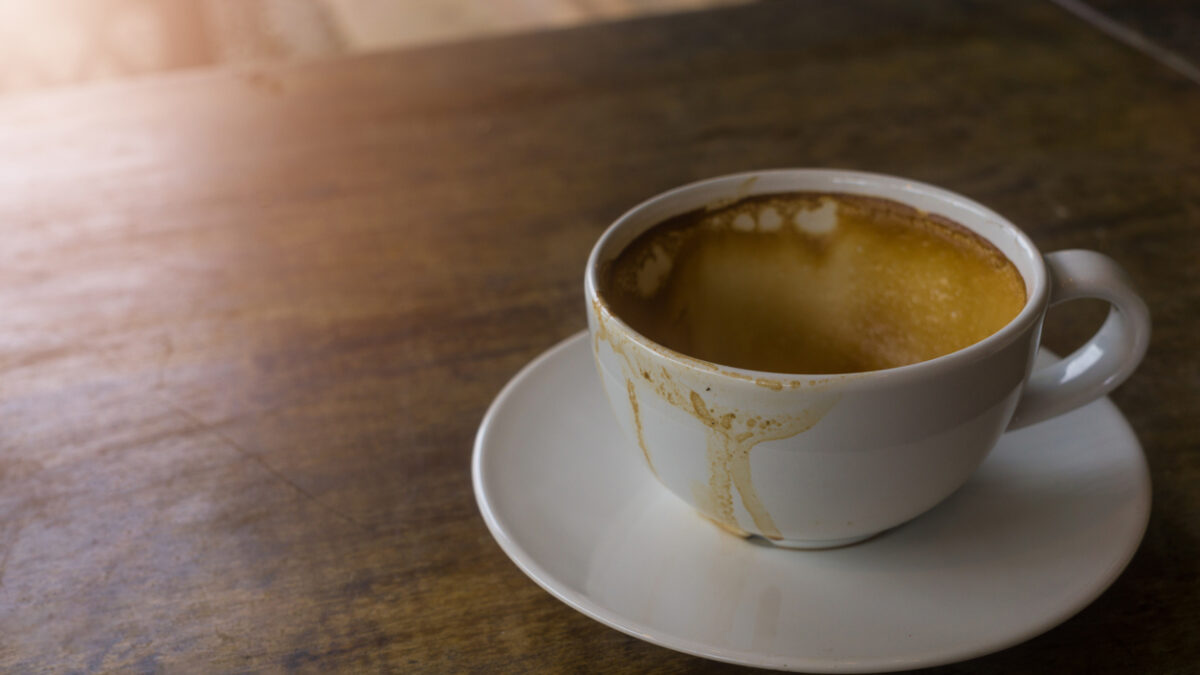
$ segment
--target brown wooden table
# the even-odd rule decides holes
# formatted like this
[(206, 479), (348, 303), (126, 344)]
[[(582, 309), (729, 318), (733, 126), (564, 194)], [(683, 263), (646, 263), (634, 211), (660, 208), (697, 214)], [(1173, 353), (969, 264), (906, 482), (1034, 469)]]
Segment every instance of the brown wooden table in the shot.
[[(644, 643), (604, 627), (553, 599), (517, 570), (491, 539), (475, 507), (468, 470), (473, 435), (491, 397), (530, 358), (584, 326), (581, 274), (590, 245), (612, 218), (649, 195), (690, 180), (754, 167), (833, 166), (897, 173), (946, 186), (988, 204), (1025, 227), (1044, 250), (1083, 246), (1110, 254), (1128, 269), (1155, 313), (1154, 342), (1140, 371), (1113, 396), (1143, 441), (1156, 484), (1153, 517), (1138, 556), (1109, 592), (1067, 623), (1020, 646), (938, 672), (1184, 672), (1200, 663), (1200, 361), (1196, 343), (1200, 301), (1200, 87), (1048, 3), (776, 3), (312, 64), (190, 74), (0, 100), (0, 671), (106, 671), (711, 672), (737, 670)], [(1047, 342), (1062, 352), (1095, 328), (1100, 316), (1086, 307), (1054, 316)]]

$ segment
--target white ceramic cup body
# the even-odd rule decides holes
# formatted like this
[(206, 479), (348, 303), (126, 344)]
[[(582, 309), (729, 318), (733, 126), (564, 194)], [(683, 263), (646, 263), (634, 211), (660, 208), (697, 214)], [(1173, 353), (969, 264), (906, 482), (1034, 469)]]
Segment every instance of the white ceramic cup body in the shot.
[[(661, 194), (628, 211), (605, 232), (591, 253), (585, 276), (588, 321), (598, 372), (617, 419), (644, 464), (666, 488), (707, 517), (733, 532), (759, 534), (783, 546), (806, 548), (842, 545), (864, 539), (922, 514), (961, 486), (1011, 423), (1029, 381), (1045, 312), (1051, 301), (1081, 296), (1104, 297), (1114, 303), (1114, 316), (1086, 346), (1067, 359), (1068, 364), (1043, 378), (1021, 423), (1038, 421), (1102, 395), (1128, 376), (1144, 353), (1149, 333), (1148, 313), (1114, 264), (1091, 252), (1067, 252), (1066, 268), (1099, 264), (1095, 277), (1078, 288), (1053, 278), (1045, 260), (1022, 231), (994, 212), (957, 194), (910, 180), (867, 173), (818, 169), (756, 171), (702, 181)], [(1025, 281), (1028, 301), (1018, 316), (996, 334), (959, 351), (917, 364), (873, 372), (812, 376), (748, 371), (694, 359), (652, 342), (612, 314), (599, 291), (599, 271), (636, 237), (664, 219), (715, 203), (756, 195), (802, 191), (858, 194), (885, 198), (951, 219), (987, 239), (1013, 262)]]

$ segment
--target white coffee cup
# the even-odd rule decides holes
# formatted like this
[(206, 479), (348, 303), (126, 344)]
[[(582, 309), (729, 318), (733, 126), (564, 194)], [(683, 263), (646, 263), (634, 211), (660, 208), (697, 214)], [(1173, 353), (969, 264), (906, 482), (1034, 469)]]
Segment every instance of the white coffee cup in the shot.
[[(902, 178), (842, 170), (794, 169), (736, 174), (693, 183), (649, 199), (620, 217), (600, 238), (588, 259), (585, 280), (589, 327), (599, 374), (620, 426), (659, 482), (702, 514), (737, 534), (758, 534), (783, 547), (816, 548), (854, 544), (929, 510), (962, 485), (1004, 432), (1054, 417), (1102, 396), (1126, 379), (1141, 361), (1150, 340), (1149, 312), (1120, 269), (1110, 258), (1091, 251), (1071, 250), (1041, 255), (1024, 232), (993, 211), (950, 191)], [(665, 219), (710, 205), (756, 195), (804, 191), (866, 195), (893, 200), (960, 223), (993, 244), (1013, 262), (1026, 283), (1027, 303), (1015, 318), (998, 332), (959, 351), (912, 365), (870, 372), (812, 376), (751, 371), (698, 360), (652, 342), (614, 315), (600, 292), (599, 271), (636, 237)], [(1089, 341), (1057, 364), (1032, 372), (1045, 312), (1052, 304), (1083, 297), (1106, 299), (1112, 306), (1108, 319)]]

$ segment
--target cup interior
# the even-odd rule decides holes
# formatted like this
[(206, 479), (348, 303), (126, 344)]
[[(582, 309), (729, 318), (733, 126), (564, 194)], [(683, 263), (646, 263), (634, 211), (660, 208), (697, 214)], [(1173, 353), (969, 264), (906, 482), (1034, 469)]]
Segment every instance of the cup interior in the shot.
[[(909, 369), (973, 350), (986, 349), (1006, 342), (1024, 326), (1038, 317), (1045, 304), (1047, 289), (1046, 271), (1040, 254), (1026, 234), (999, 214), (971, 200), (941, 188), (907, 179), (865, 172), (819, 169), (785, 169), (741, 173), (701, 181), (680, 187), (651, 198), (622, 215), (602, 236), (593, 249), (587, 265), (585, 285), (589, 299), (606, 306), (600, 293), (599, 274), (602, 268), (643, 232), (669, 218), (711, 205), (731, 202), (756, 195), (793, 192), (820, 192), (853, 194), (888, 199), (930, 214), (942, 216), (972, 231), (992, 244), (1014, 264), (1026, 285), (1026, 304), (1014, 319), (997, 333), (957, 352), (924, 362), (891, 370)], [(654, 344), (625, 325), (625, 329), (646, 343)]]

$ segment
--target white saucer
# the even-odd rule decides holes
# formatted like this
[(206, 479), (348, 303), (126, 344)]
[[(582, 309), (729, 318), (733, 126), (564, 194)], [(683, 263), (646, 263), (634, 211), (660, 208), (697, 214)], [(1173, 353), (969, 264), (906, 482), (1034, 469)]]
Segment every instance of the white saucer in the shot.
[(814, 551), (783, 550), (722, 532), (654, 482), (619, 432), (599, 383), (585, 334), (578, 334), (548, 351), (515, 376), (494, 401), (477, 434), (472, 467), (475, 493), (485, 521), (502, 548), (527, 575), (560, 600), (602, 623), (649, 642), (704, 657), (751, 666), (823, 672), (865, 672), (907, 669), (964, 660), (1008, 647), (1051, 629), (1086, 606), (1114, 581), (1134, 554), (1146, 527), (1150, 504), (1149, 473), (1138, 441), (1117, 408), (1107, 398), (1045, 423), (1007, 434), (966, 486), (938, 507), (913, 521), (866, 542), (841, 549)]

